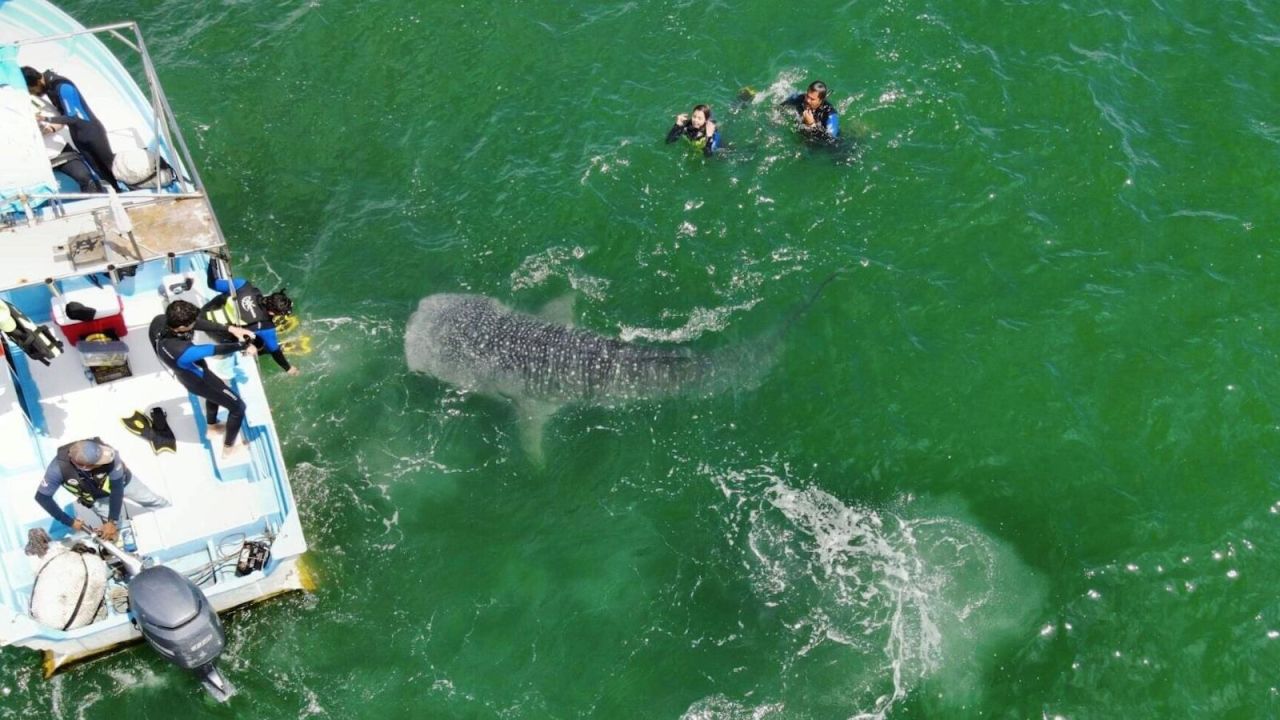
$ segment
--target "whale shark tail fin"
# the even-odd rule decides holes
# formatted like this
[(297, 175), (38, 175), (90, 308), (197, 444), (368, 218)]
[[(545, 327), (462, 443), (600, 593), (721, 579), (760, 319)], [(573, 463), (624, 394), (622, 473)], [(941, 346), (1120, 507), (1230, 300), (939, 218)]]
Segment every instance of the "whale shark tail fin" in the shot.
[(545, 467), (545, 455), (543, 449), (543, 443), (546, 425), (559, 408), (556, 404), (527, 399), (521, 399), (516, 402), (516, 410), (518, 414), (518, 426), (521, 444), (529, 460), (538, 467)]
[(828, 286), (838, 278), (846, 274), (854, 268), (850, 265), (835, 270), (828, 274), (810, 293), (805, 301), (793, 308), (781, 327), (779, 335), (784, 336), (791, 328), (817, 301)]
[(816, 285), (802, 302), (792, 308), (783, 320), (749, 342), (732, 345), (715, 352), (711, 365), (717, 369), (708, 380), (706, 390), (713, 392), (756, 387), (762, 384), (781, 354), (785, 339), (793, 327), (819, 299), (826, 288), (836, 280), (854, 269), (852, 265), (833, 270)]

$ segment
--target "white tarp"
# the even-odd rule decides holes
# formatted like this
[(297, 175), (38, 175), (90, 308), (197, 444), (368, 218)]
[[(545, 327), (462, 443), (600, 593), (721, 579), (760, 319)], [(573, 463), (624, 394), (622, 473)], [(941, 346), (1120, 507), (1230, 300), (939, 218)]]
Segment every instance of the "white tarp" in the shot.
[[(41, 132), (35, 118), (35, 110), (32, 104), (19, 66), (16, 60), (16, 46), (0, 47), (0, 134), (5, 140), (0, 146), (0, 214), (23, 211), (20, 196), (32, 193), (53, 193), (57, 186)], [(29, 200), (33, 207), (45, 201)]]

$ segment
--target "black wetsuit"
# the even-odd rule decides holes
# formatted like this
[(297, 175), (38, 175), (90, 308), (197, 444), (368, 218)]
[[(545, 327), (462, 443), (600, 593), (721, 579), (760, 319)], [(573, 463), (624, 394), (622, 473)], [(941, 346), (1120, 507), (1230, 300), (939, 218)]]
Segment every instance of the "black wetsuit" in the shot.
[[(75, 181), (81, 193), (101, 193), (105, 191), (82, 156), (70, 140), (69, 134), (63, 135), (59, 131), (44, 137), (46, 147), (52, 148), (51, 141), (62, 142), (57, 154), (49, 159), (54, 170), (63, 173)], [(57, 125), (70, 126), (74, 124), (84, 122), (78, 118), (62, 115), (56, 115), (52, 104), (46, 100), (33, 97), (33, 101), (38, 103), (38, 117), (42, 122)]]
[(68, 79), (47, 70), (43, 76), (46, 96), (61, 115), (81, 121), (67, 123), (73, 142), (105, 185), (118, 189), (113, 171), (114, 154), (111, 148), (105, 128), (93, 113), (75, 85)]
[(784, 106), (793, 107), (801, 121), (801, 128), (806, 134), (834, 139), (839, 138), (839, 128), (838, 113), (834, 107), (824, 99), (819, 107), (813, 110), (814, 124), (810, 126), (803, 124), (803, 116), (807, 106), (805, 102), (805, 94), (798, 93), (791, 96), (781, 104)]
[[(175, 377), (188, 391), (206, 399), (206, 422), (216, 424), (219, 406), (227, 408), (229, 413), (226, 423), (225, 446), (232, 446), (238, 437), (244, 417), (245, 403), (218, 376), (208, 369), (204, 359), (210, 356), (229, 354), (241, 349), (240, 343), (195, 344), (190, 336), (181, 337), (167, 327), (165, 315), (161, 314), (152, 320), (148, 333), (152, 345), (159, 359), (174, 372)], [(194, 323), (197, 330), (213, 334), (227, 332), (225, 327), (200, 318)]]
[(81, 193), (101, 193), (105, 191), (81, 155), (68, 146), (63, 152), (51, 160), (51, 164), (54, 170), (63, 173), (75, 181)]

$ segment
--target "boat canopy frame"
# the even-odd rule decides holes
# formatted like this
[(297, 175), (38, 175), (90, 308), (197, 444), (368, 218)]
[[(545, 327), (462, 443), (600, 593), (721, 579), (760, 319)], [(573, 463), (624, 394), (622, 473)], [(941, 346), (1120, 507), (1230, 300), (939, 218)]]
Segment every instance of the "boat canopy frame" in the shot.
[[(16, 40), (12, 44), (19, 47), (59, 41), (85, 35), (107, 35), (115, 38), (135, 53), (141, 62), (151, 101), (153, 131), (156, 137), (167, 146), (178, 150), (183, 167), (178, 170), (190, 174), (191, 183), (199, 194), (203, 194), (204, 187), (183, 135), (162, 87), (138, 24), (133, 20), (83, 29), (78, 31), (34, 38)], [(32, 198), (57, 200), (99, 198), (98, 194), (72, 193), (52, 193), (48, 194), (32, 194)], [(160, 193), (164, 189), (158, 172), (155, 179), (155, 191)], [(133, 41), (123, 34), (121, 30), (130, 30), (133, 35)]]
[[(125, 192), (109, 189), (106, 194), (74, 192), (32, 192), (17, 197), (23, 210), (5, 218), (0, 230), (23, 232), (22, 228), (34, 228), (68, 218), (93, 215), (99, 229), (109, 238), (113, 232), (121, 242), (114, 246), (115, 256), (101, 269), (111, 273), (154, 259), (198, 250), (220, 250), (226, 247), (226, 241), (187, 143), (163, 88), (139, 26), (135, 21), (125, 21), (64, 33), (14, 40), (6, 44), (19, 47), (58, 42), (86, 35), (113, 38), (126, 48), (141, 65), (150, 104), (150, 121), (156, 147), (153, 162), (157, 164), (168, 154), (176, 176), (166, 184), (160, 172), (155, 173), (154, 186)], [(54, 280), (86, 274), (88, 268), (81, 266), (53, 269), (42, 277), (0, 277), (0, 291), (39, 282), (50, 283)], [(130, 209), (140, 212), (139, 221), (171, 225), (152, 247), (133, 233), (134, 219)], [(179, 228), (185, 225), (195, 230), (185, 237)], [(125, 65), (125, 71), (137, 82), (136, 73)], [(118, 59), (125, 53), (112, 52)]]

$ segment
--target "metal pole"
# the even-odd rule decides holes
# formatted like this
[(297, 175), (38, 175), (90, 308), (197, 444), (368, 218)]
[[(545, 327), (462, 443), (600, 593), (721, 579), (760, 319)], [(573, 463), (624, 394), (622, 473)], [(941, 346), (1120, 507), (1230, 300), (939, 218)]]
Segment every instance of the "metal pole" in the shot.
[(157, 150), (155, 156), (150, 159), (155, 185), (155, 192), (160, 192), (162, 188), (160, 174), (161, 140), (165, 148), (172, 148), (172, 140), (168, 137), (166, 123), (162, 122), (163, 117), (159, 100), (159, 81), (150, 62), (149, 55), (146, 51), (139, 28), (135, 23), (132, 29), (139, 45), (130, 45), (143, 57), (144, 71), (151, 93), (153, 133), (157, 139)]
[(187, 166), (184, 170), (188, 171), (197, 189), (204, 191), (204, 186), (181, 131), (177, 123), (162, 87), (160, 84), (140, 30), (133, 23), (133, 28), (140, 48), (145, 73), (149, 82), (155, 90), (158, 107), (162, 110), (168, 126), (172, 127), (173, 136), (177, 141), (177, 146), (180, 151), (181, 158)]
[(136, 28), (136, 23), (130, 21), (98, 26), (61, 34), (36, 38), (20, 39), (12, 42), (12, 44), (20, 46), (56, 41), (87, 34), (93, 34), (127, 28), (132, 26)]
[[(196, 192), (178, 193), (167, 193), (158, 198), (149, 191), (144, 193), (137, 191), (133, 192), (117, 193), (122, 198), (146, 202), (154, 202), (162, 200), (179, 199), (195, 199), (204, 197), (203, 193)], [(77, 193), (31, 193), (25, 196), (34, 199), (67, 200), (96, 199), (104, 198), (102, 193)]]

